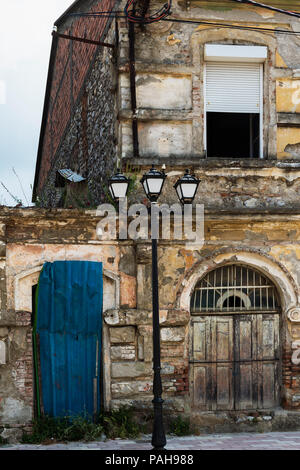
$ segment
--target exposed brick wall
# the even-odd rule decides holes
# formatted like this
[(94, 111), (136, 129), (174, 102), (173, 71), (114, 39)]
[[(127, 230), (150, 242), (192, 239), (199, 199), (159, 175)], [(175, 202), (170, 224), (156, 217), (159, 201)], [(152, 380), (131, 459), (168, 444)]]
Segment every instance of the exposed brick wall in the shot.
[[(50, 106), (44, 139), (42, 157), (38, 187), (38, 194), (44, 185), (55, 158), (56, 153), (61, 143), (68, 124), (74, 112), (83, 85), (98, 48), (98, 46), (83, 43), (73, 42), (65, 39), (59, 38), (54, 70), (50, 100)], [(75, 17), (72, 26), (61, 32), (79, 37), (84, 37), (94, 40), (102, 40), (106, 32), (107, 27), (111, 19), (109, 18), (97, 18)], [(90, 11), (109, 10), (114, 7), (116, 0), (103, 0), (95, 5)]]
[[(56, 153), (55, 158), (49, 169), (46, 180), (38, 194), (42, 206), (49, 207), (63, 206), (68, 207), (97, 206), (105, 197), (105, 184), (108, 175), (112, 174), (116, 165), (116, 140), (117, 124), (116, 95), (114, 86), (115, 78), (115, 63), (112, 49), (100, 48), (93, 62), (93, 66), (85, 82), (71, 119), (67, 126), (63, 139)], [(57, 169), (68, 168), (81, 175), (88, 180), (81, 183), (67, 183), (65, 190), (55, 187)], [(111, 26), (106, 39), (110, 42), (114, 39), (114, 26)]]
[(299, 369), (299, 365), (294, 365), (292, 361), (292, 350), (289, 348), (284, 348), (282, 355), (282, 385), (285, 390), (284, 406), (288, 409), (300, 409), (300, 388)]
[(32, 342), (31, 314), (27, 312), (23, 313), (22, 312), (18, 312), (16, 320), (16, 326), (19, 327), (26, 328), (26, 348), (23, 354), (19, 357), (15, 363), (15, 385), (24, 401), (27, 405), (33, 406), (33, 365)]

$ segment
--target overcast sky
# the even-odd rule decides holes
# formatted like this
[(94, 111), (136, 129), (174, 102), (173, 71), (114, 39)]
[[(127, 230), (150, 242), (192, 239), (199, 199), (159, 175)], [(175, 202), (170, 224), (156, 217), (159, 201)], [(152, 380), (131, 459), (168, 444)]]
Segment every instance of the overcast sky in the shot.
[[(28, 201), (31, 201), (31, 185), (33, 184), (35, 165), (41, 121), (51, 44), (51, 34), (54, 21), (72, 4), (74, 0), (10, 0), (6, 2), (0, 0), (1, 6), (0, 47), (0, 179), (15, 196), (21, 199), (26, 203), (20, 184), (12, 169), (14, 168), (20, 179)], [(17, 205), (0, 183), (0, 204)]]

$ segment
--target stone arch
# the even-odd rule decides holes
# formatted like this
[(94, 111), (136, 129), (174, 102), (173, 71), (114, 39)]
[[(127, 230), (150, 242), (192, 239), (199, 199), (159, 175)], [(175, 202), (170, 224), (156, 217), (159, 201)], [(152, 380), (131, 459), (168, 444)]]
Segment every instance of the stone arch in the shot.
[[(190, 311), (190, 302), (191, 296), (197, 283), (208, 273), (222, 266), (235, 264), (244, 265), (260, 272), (272, 282), (276, 288), (281, 309), (280, 310), (279, 330), (277, 329), (279, 336), (280, 366), (277, 377), (277, 394), (278, 399), (284, 406), (290, 400), (289, 391), (283, 379), (284, 370), (290, 370), (289, 364), (282, 361), (283, 354), (288, 351), (293, 347), (291, 329), (293, 321), (300, 322), (299, 293), (299, 289), (294, 279), (284, 266), (272, 257), (257, 250), (251, 249), (242, 249), (238, 250), (220, 249), (203, 258), (190, 269), (181, 285), (177, 295), (177, 307), (181, 309)], [(194, 384), (198, 384), (194, 377), (195, 371), (195, 366), (192, 362), (190, 369), (191, 399), (193, 404), (195, 395)], [(193, 348), (193, 323), (191, 320), (189, 328), (189, 349), (191, 355)], [(200, 314), (205, 317), (205, 312)]]
[(176, 307), (188, 311), (190, 310), (190, 302), (191, 296), (197, 283), (204, 275), (218, 267), (229, 264), (243, 264), (258, 270), (272, 281), (277, 288), (283, 315), (286, 316), (288, 311), (298, 306), (300, 301), (299, 290), (293, 278), (283, 266), (271, 257), (253, 250), (243, 250), (237, 251), (220, 250), (204, 258), (193, 266), (187, 274), (177, 294)]
[[(17, 311), (21, 311), (32, 312), (32, 287), (37, 284), (40, 273), (42, 269), (43, 265), (39, 265), (27, 270), (23, 271), (15, 276), (14, 285), (14, 309)], [(120, 280), (118, 275), (112, 271), (105, 269), (103, 271), (103, 312), (113, 308), (119, 308), (120, 302)]]

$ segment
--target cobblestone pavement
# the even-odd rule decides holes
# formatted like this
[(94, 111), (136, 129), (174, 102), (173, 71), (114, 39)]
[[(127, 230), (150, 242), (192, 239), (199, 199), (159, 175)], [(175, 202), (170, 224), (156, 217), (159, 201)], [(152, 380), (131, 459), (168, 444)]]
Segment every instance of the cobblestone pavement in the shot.
[[(166, 450), (300, 450), (300, 432), (275, 432), (259, 434), (252, 433), (228, 434), (214, 434), (197, 436), (177, 437), (168, 437)], [(135, 440), (123, 440), (119, 439), (102, 442), (93, 442), (89, 443), (83, 442), (63, 443), (48, 445), (27, 445), (19, 444), (0, 447), (0, 450), (108, 450), (152, 450), (150, 435), (143, 438)]]

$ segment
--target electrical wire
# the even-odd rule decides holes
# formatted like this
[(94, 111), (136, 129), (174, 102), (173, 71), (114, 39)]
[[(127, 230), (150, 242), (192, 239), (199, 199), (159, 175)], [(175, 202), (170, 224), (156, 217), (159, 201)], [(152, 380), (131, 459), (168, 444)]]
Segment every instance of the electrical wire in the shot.
[(164, 4), (162, 8), (152, 14), (144, 14), (143, 10), (136, 9), (133, 5), (133, 9), (129, 9), (137, 0), (128, 0), (124, 10), (125, 15), (130, 22), (141, 24), (149, 24), (160, 21), (165, 18), (171, 14), (172, 0), (168, 0), (168, 3)]
[[(197, 20), (188, 20), (176, 18), (162, 18), (161, 21), (173, 22), (174, 23), (194, 24), (210, 26), (231, 29), (245, 30), (254, 31), (272, 34), (272, 33), (290, 35), (300, 35), (300, 32), (287, 30), (266, 28), (251, 26), (243, 26), (235, 25), (227, 23), (220, 23), (212, 22)], [(71, 14), (72, 16), (95, 17), (113, 18), (126, 19), (127, 17), (123, 15), (119, 15), (118, 12), (110, 11), (105, 12), (85, 13), (77, 13)]]
[(164, 21), (182, 23), (188, 24), (189, 23), (194, 24), (214, 26), (224, 28), (244, 30), (248, 30), (261, 32), (266, 33), (275, 33), (291, 35), (300, 35), (300, 30), (299, 32), (295, 31), (276, 29), (264, 28), (252, 26), (240, 26), (232, 24), (224, 23), (220, 23), (210, 22), (195, 20), (186, 20), (175, 18), (171, 18), (169, 19), (165, 19), (161, 20)]
[(253, 0), (230, 0), (238, 3), (254, 5), (255, 6), (284, 14), (298, 18), (300, 18), (300, 14), (298, 13), (287, 10), (280, 9), (276, 7), (271, 6), (261, 3), (257, 2)]
[[(155, 13), (151, 15), (142, 15), (139, 10), (134, 11), (133, 9), (129, 10), (129, 9), (137, 0), (128, 0), (124, 10), (125, 15), (128, 19), (130, 21), (138, 23), (150, 23), (159, 21), (165, 18), (171, 14), (172, 0), (168, 0), (168, 2), (159, 10)], [(287, 15), (292, 16), (296, 18), (300, 18), (300, 13), (295, 12), (279, 8), (261, 3), (254, 0), (229, 0), (236, 3), (253, 5), (258, 7), (263, 8), (276, 12)], [(84, 14), (76, 13), (72, 13), (69, 15), (75, 16), (79, 15), (83, 16), (92, 16), (104, 13), (108, 13), (104, 11), (98, 11), (100, 12), (88, 13)]]

